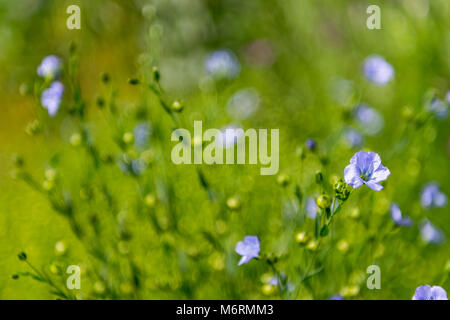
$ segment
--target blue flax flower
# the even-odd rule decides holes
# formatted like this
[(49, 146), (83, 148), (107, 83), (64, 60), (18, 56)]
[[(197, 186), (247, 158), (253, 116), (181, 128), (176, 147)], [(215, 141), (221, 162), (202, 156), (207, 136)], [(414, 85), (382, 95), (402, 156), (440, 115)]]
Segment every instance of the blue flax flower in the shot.
[(438, 286), (422, 285), (424, 286), (419, 286), (416, 290), (412, 300), (448, 300), (446, 291), (442, 288), (443, 287)]
[(61, 61), (59, 57), (52, 55), (51, 55), (44, 58), (41, 63), (38, 67), (37, 70), (37, 74), (42, 77), (52, 79), (56, 78), (60, 74), (61, 68)]
[(308, 138), (305, 142), (306, 147), (310, 150), (312, 150), (312, 151), (316, 149), (317, 144), (315, 140), (310, 138)]
[(363, 103), (358, 106), (354, 111), (354, 117), (363, 132), (369, 135), (374, 135), (381, 131), (384, 126), (384, 120), (382, 115), (376, 110), (368, 105)]
[(449, 109), (448, 102), (442, 100), (437, 98), (434, 98), (431, 102), (429, 107), (429, 111), (435, 115), (435, 117), (442, 120), (447, 118), (448, 116)]
[(317, 210), (318, 210), (315, 197), (312, 197), (312, 196), (308, 198), (306, 202), (306, 213), (307, 217), (311, 219), (315, 219), (317, 214)]
[(409, 217), (402, 217), (402, 213), (397, 203), (393, 202), (390, 208), (391, 217), (395, 224), (401, 226), (410, 226), (414, 223), (413, 222)]
[(374, 84), (378, 86), (384, 86), (393, 78), (394, 74), (394, 69), (391, 64), (390, 64), (382, 57), (378, 55), (370, 55), (364, 62), (363, 67), (363, 71), (366, 78)]
[(216, 51), (210, 54), (206, 60), (205, 65), (205, 69), (208, 74), (215, 78), (222, 78), (233, 79), (239, 74), (240, 70), (240, 65), (238, 60), (234, 53), (231, 50), (225, 49)]
[(380, 182), (386, 180), (390, 174), (390, 170), (382, 165), (380, 156), (374, 152), (359, 151), (351, 158), (350, 163), (344, 170), (344, 174), (345, 182), (350, 185), (355, 189), (360, 187), (364, 184), (373, 190), (378, 191), (382, 190), (384, 186), (381, 186)]
[(439, 185), (435, 182), (431, 182), (426, 184), (422, 190), (421, 197), (421, 203), (423, 207), (427, 209), (434, 208), (444, 207), (447, 203), (448, 200), (446, 195), (440, 190)]
[(337, 295), (334, 295), (327, 300), (344, 300), (344, 298), (339, 294), (335, 294)]
[(245, 236), (243, 241), (238, 242), (235, 248), (235, 250), (238, 254), (242, 256), (241, 260), (239, 261), (238, 265), (241, 265), (247, 263), (253, 258), (254, 258), (258, 257), (260, 250), (260, 242), (257, 236)]
[(424, 220), (421, 225), (420, 228), (420, 233), (423, 241), (427, 243), (436, 244), (441, 244), (445, 239), (444, 234), (429, 221), (428, 220)]
[(41, 97), (41, 102), (42, 106), (48, 110), (48, 114), (51, 116), (55, 116), (57, 114), (64, 92), (64, 86), (61, 82), (57, 81), (54, 81), (49, 88), (43, 91)]
[(355, 148), (360, 148), (364, 143), (364, 139), (360, 132), (350, 127), (346, 129), (344, 133), (345, 140), (350, 147)]

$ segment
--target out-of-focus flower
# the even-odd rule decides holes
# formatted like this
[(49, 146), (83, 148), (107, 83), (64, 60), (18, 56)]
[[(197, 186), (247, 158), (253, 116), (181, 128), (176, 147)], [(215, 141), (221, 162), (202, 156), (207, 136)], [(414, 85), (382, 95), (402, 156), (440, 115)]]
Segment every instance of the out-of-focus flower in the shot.
[(445, 239), (445, 238), (442, 232), (437, 228), (429, 221), (428, 220), (424, 220), (421, 225), (420, 230), (421, 236), (424, 242), (434, 244), (441, 244)]
[(373, 190), (378, 191), (382, 190), (384, 186), (381, 186), (380, 182), (386, 180), (390, 174), (390, 170), (382, 165), (380, 156), (374, 152), (359, 151), (351, 158), (350, 163), (344, 170), (344, 174), (345, 182), (350, 185), (355, 189), (360, 187), (364, 184)]
[(415, 291), (415, 293), (412, 299), (413, 300), (448, 300), (446, 291), (442, 288), (443, 287), (438, 286), (422, 285), (424, 286), (419, 286)]
[(37, 70), (37, 74), (42, 77), (52, 79), (58, 77), (61, 71), (61, 59), (55, 55), (51, 55), (44, 58), (39, 66), (38, 66)]
[(430, 182), (425, 185), (422, 190), (421, 197), (421, 203), (424, 208), (428, 209), (433, 208), (437, 208), (446, 206), (448, 200), (446, 195), (441, 191), (439, 185), (435, 182)]
[(149, 122), (144, 121), (137, 124), (133, 130), (135, 148), (140, 149), (147, 147), (151, 133), (151, 126)]
[(242, 136), (243, 131), (241, 127), (237, 125), (229, 125), (221, 129), (221, 133), (216, 142), (217, 143), (219, 144), (219, 147), (227, 148), (232, 147), (239, 141)]
[(240, 65), (238, 60), (234, 53), (230, 50), (226, 49), (221, 49), (223, 50), (218, 50), (210, 54), (207, 58), (205, 64), (205, 69), (207, 73), (213, 77), (218, 79), (222, 78), (231, 79), (235, 78), (240, 72)]
[(377, 111), (371, 107), (366, 104), (361, 104), (355, 109), (354, 114), (355, 120), (357, 121), (363, 132), (369, 135), (374, 135), (378, 133), (383, 128), (384, 124), (384, 120), (381, 114)]
[(49, 88), (43, 91), (41, 97), (41, 103), (43, 107), (47, 109), (50, 116), (54, 116), (57, 114), (64, 92), (64, 86), (62, 83), (58, 81), (54, 81)]
[[(273, 286), (279, 286), (280, 282), (280, 279), (277, 277), (279, 276), (272, 276), (267, 283)], [(286, 289), (290, 292), (291, 292), (295, 289), (295, 285), (292, 283), (291, 282), (287, 282), (286, 285)], [(281, 272), (280, 276), (282, 280), (281, 283), (285, 282), (286, 278), (286, 276), (284, 272)]]
[(327, 300), (343, 300), (345, 299), (341, 296), (343, 295), (337, 294), (335, 295), (334, 295)]
[(234, 117), (240, 120), (244, 120), (253, 114), (259, 108), (260, 98), (258, 92), (252, 88), (244, 89), (237, 92), (231, 96), (227, 103), (227, 112), (229, 116)]
[(306, 214), (308, 218), (315, 219), (317, 214), (318, 207), (317, 206), (315, 197), (310, 197), (307, 199), (306, 206)]
[(364, 62), (363, 67), (363, 71), (366, 78), (374, 84), (378, 86), (384, 86), (393, 78), (394, 74), (394, 69), (391, 64), (388, 63), (382, 56), (376, 55), (370, 55)]
[(131, 174), (137, 176), (141, 175), (146, 169), (148, 164), (144, 159), (139, 158), (135, 160), (131, 159), (128, 155), (124, 154), (118, 162), (119, 167), (123, 172), (127, 174)]
[(267, 67), (273, 64), (276, 58), (276, 55), (270, 42), (265, 39), (259, 39), (254, 41), (247, 46), (245, 50), (245, 58), (248, 63), (255, 66), (260, 67)]
[(435, 115), (437, 119), (445, 119), (448, 117), (448, 113), (449, 105), (448, 107), (449, 102), (444, 102), (443, 100), (436, 98), (434, 98), (431, 102), (429, 107), (429, 111)]
[(247, 263), (253, 258), (254, 258), (258, 257), (260, 250), (260, 242), (257, 236), (245, 236), (243, 241), (238, 242), (235, 248), (236, 253), (237, 253), (243, 257), (239, 261), (238, 265), (241, 265)]
[(310, 150), (315, 150), (317, 145), (315, 140), (310, 138), (308, 138), (305, 142), (306, 147)]
[(450, 102), (450, 91), (448, 91), (446, 95), (446, 99), (449, 104)]
[(359, 148), (363, 145), (364, 141), (364, 139), (360, 132), (350, 127), (345, 130), (344, 135), (345, 140), (350, 147), (355, 148)]
[(397, 203), (393, 202), (391, 205), (390, 209), (391, 217), (395, 224), (399, 225), (400, 226), (410, 226), (414, 223), (413, 222), (409, 217), (404, 217), (403, 219), (401, 211)]

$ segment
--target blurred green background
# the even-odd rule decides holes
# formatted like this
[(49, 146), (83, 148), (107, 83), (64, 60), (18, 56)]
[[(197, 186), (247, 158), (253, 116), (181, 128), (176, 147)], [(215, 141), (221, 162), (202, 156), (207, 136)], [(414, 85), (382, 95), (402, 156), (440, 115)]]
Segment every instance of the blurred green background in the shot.
[[(294, 285), (311, 260), (319, 273), (301, 284), (297, 299), (325, 299), (340, 292), (350, 299), (410, 299), (418, 285), (435, 284), (450, 290), (448, 240), (441, 245), (423, 244), (418, 227), (425, 217), (450, 237), (449, 206), (425, 211), (420, 204), (420, 192), (425, 183), (436, 180), (445, 194), (450, 195), (449, 172), (450, 141), (447, 120), (426, 116), (427, 103), (432, 95), (444, 100), (450, 88), (450, 1), (444, 0), (363, 1), (359, 0), (250, 0), (154, 0), (100, 1), (0, 0), (0, 299), (54, 299), (47, 285), (26, 277), (11, 279), (14, 273), (31, 270), (15, 256), (25, 250), (32, 265), (42, 268), (63, 285), (64, 279), (51, 265), (82, 265), (82, 289), (75, 292), (78, 298), (266, 299), (281, 298), (275, 287), (266, 284), (273, 271), (261, 260), (237, 267), (239, 257), (234, 251), (235, 244), (246, 235), (258, 235), (262, 251), (280, 256), (277, 266)], [(194, 120), (203, 120), (203, 128), (220, 128), (234, 123), (246, 128), (280, 128), (280, 173), (289, 176), (290, 183), (284, 187), (277, 183), (277, 176), (261, 176), (257, 165), (176, 166), (170, 161), (172, 122), (146, 84), (151, 81), (152, 66), (158, 66), (166, 100), (182, 99), (185, 109), (177, 116), (185, 128), (192, 130)], [(365, 135), (363, 148), (377, 152), (391, 172), (384, 190), (377, 193), (365, 187), (356, 190), (335, 220), (332, 231), (316, 253), (295, 242), (295, 234), (303, 231), (313, 238), (314, 221), (304, 217), (306, 199), (321, 192), (313, 177), (320, 170), (329, 184), (339, 178), (356, 149), (346, 144), (343, 132), (349, 126), (359, 129), (350, 111), (361, 102), (370, 105), (384, 117), (384, 127), (377, 135)], [(42, 59), (51, 54), (61, 57), (65, 64), (78, 63), (76, 76), (86, 108), (83, 120), (70, 113), (75, 95), (65, 72), (61, 81), (68, 87), (57, 117), (49, 118), (32, 89), (40, 81), (35, 72)], [(54, 210), (45, 196), (12, 177), (14, 153), (24, 156), (27, 171), (41, 184), (49, 167), (57, 172), (58, 185), (54, 188), (71, 194), (76, 218), (85, 231), (83, 237), (76, 237), (66, 217)], [(240, 72), (234, 79), (214, 79), (205, 72), (204, 63), (210, 53), (220, 49), (232, 50), (240, 63)], [(395, 69), (395, 78), (382, 88), (368, 82), (361, 71), (364, 59), (373, 53), (383, 56)], [(231, 96), (240, 90), (249, 88), (257, 93), (258, 109), (246, 119), (236, 119), (227, 108)], [(134, 150), (116, 141), (143, 121), (151, 125), (150, 141), (143, 150)], [(151, 164), (138, 178), (123, 173), (117, 164), (123, 154), (140, 157), (150, 154)], [(86, 148), (70, 146), (70, 137), (85, 127), (103, 162), (99, 168), (93, 164)], [(403, 213), (415, 221), (411, 228), (394, 228), (388, 212), (392, 201), (399, 203)], [(374, 263), (381, 267), (382, 290), (368, 290), (365, 285), (366, 267)], [(370, 3), (380, 5), (382, 30), (368, 30), (366, 9)], [(74, 4), (81, 7), (81, 30), (66, 29), (67, 6)], [(37, 118), (44, 130), (30, 137), (25, 128)], [(315, 139), (318, 149), (312, 153), (303, 146), (307, 138)], [(140, 79), (142, 85), (132, 86), (126, 82), (131, 76)], [(106, 99), (107, 108), (99, 109), (98, 98)], [(68, 250), (54, 250), (57, 242), (64, 243)], [(203, 175), (209, 186), (203, 188), (198, 175)], [(110, 75), (109, 83), (101, 83), (104, 72)], [(237, 200), (240, 208), (231, 207), (229, 199)], [(337, 248), (344, 242), (348, 244), (348, 251)], [(93, 226), (96, 222), (102, 231), (97, 235)], [(94, 250), (101, 250), (102, 260), (95, 256)], [(301, 189), (303, 202), (294, 195)], [(117, 112), (109, 112), (113, 100)], [(108, 204), (106, 193), (114, 200)]]

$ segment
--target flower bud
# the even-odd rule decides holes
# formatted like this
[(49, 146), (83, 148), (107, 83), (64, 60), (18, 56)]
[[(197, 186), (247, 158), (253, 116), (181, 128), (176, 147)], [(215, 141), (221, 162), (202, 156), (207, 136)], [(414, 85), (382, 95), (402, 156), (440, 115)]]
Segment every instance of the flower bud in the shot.
[(354, 285), (350, 286), (347, 286), (342, 288), (340, 293), (344, 298), (353, 297), (357, 296), (360, 290), (359, 287), (360, 286)]
[(154, 194), (147, 194), (144, 199), (145, 203), (148, 207), (153, 208), (155, 206), (156, 202), (156, 198)]
[(228, 208), (233, 211), (239, 210), (241, 206), (241, 204), (238, 198), (234, 197), (230, 197), (232, 198), (228, 198), (226, 202)]
[(100, 281), (96, 281), (94, 284), (94, 289), (95, 293), (100, 295), (104, 293), (106, 289), (104, 283)]
[(32, 136), (35, 135), (40, 132), (41, 128), (42, 129), (40, 121), (36, 119), (29, 123), (28, 123), (25, 129), (25, 131), (28, 135)]
[(289, 175), (285, 174), (279, 174), (277, 178), (277, 182), (280, 186), (285, 187), (290, 184), (290, 179)]
[(21, 261), (25, 261), (27, 260), (27, 256), (25, 252), (20, 252), (18, 255), (19, 260)]
[(297, 233), (295, 237), (295, 241), (300, 244), (304, 244), (308, 241), (308, 237), (305, 232), (300, 232), (298, 233)]
[(134, 85), (138, 85), (140, 83), (139, 79), (135, 78), (129, 78), (128, 81), (129, 84)]
[(181, 112), (184, 108), (184, 105), (179, 101), (177, 100), (173, 102), (171, 107), (173, 111), (177, 112)]
[(96, 100), (96, 103), (99, 108), (103, 108), (105, 104), (105, 101), (103, 97), (99, 96), (98, 96)]
[(307, 139), (305, 143), (306, 147), (310, 150), (313, 151), (315, 150), (317, 145), (315, 140), (311, 139)]
[(51, 168), (45, 171), (45, 177), (47, 181), (54, 181), (56, 177), (57, 173), (55, 169)]
[(66, 253), (67, 249), (66, 243), (63, 241), (57, 241), (55, 245), (55, 253), (58, 255), (64, 255)]
[(306, 249), (312, 251), (316, 251), (318, 247), (318, 242), (315, 240), (310, 240), (307, 244)]
[(159, 82), (160, 80), (160, 73), (157, 67), (155, 65), (152, 69), (152, 75), (155, 82)]
[(325, 194), (322, 194), (316, 198), (316, 202), (317, 206), (323, 209), (331, 208), (330, 207), (332, 203), (332, 199), (329, 196)]
[(345, 181), (341, 179), (337, 181), (334, 187), (335, 195), (336, 193), (336, 198), (343, 201), (347, 200), (350, 194), (350, 191), (347, 184), (344, 182)]
[(351, 209), (350, 213), (350, 217), (354, 219), (358, 219), (360, 216), (360, 211), (358, 207), (355, 207)]
[(124, 134), (122, 139), (125, 144), (130, 144), (134, 141), (134, 137), (133, 133), (129, 132), (128, 132), (124, 133)]
[(13, 156), (13, 162), (15, 167), (17, 168), (21, 168), (23, 167), (25, 162), (24, 161), (23, 157), (21, 155), (17, 155), (17, 154)]
[(344, 254), (348, 252), (349, 248), (349, 243), (345, 240), (340, 240), (337, 244), (337, 249)]
[(270, 284), (265, 284), (262, 286), (262, 290), (263, 294), (268, 295), (269, 295), (273, 294), (276, 290), (277, 287)]
[(76, 147), (80, 145), (82, 141), (82, 138), (80, 134), (78, 133), (74, 133), (70, 138), (70, 144), (75, 147)]
[(110, 80), (110, 75), (107, 73), (103, 73), (101, 77), (103, 83), (105, 83), (105, 84), (109, 82)]

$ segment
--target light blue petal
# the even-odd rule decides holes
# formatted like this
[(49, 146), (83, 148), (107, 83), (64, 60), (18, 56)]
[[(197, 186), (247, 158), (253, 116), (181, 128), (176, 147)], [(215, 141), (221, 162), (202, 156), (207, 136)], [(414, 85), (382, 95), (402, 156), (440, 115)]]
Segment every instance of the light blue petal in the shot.
[(361, 172), (356, 164), (349, 164), (344, 170), (344, 178), (346, 183), (350, 185), (355, 189), (361, 187), (363, 183), (363, 181), (360, 176)]

